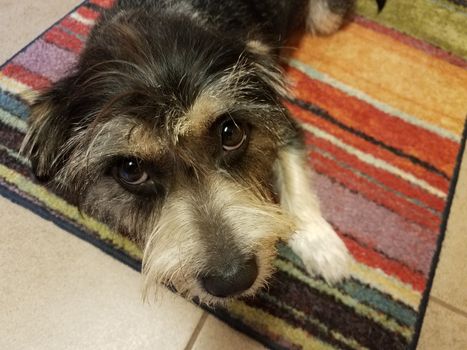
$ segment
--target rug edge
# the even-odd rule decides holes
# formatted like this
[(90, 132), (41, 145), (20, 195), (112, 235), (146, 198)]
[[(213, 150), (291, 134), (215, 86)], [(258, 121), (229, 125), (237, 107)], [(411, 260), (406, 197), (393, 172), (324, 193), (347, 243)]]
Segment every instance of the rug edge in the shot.
[(440, 258), (443, 243), (446, 236), (447, 226), (450, 218), (450, 214), (456, 191), (464, 154), (466, 150), (467, 132), (467, 114), (464, 121), (464, 127), (461, 140), (459, 147), (453, 174), (449, 188), (448, 195), (443, 213), (442, 220), (440, 227), (435, 250), (431, 263), (430, 270), (427, 280), (426, 286), (422, 296), (418, 311), (419, 312), (414, 329), (414, 335), (410, 344), (409, 345), (409, 349), (416, 350), (419, 341), (422, 328), (428, 305), (431, 292)]
[[(432, 259), (426, 286), (419, 307), (419, 312), (415, 326), (412, 340), (408, 348), (415, 350), (418, 344), (436, 272), (439, 263), (442, 244), (445, 238), (451, 210), (456, 190), (463, 158), (466, 146), (467, 132), (467, 115), (466, 117), (461, 140), (456, 158), (453, 174), (451, 181), (439, 231), (439, 235), (436, 244), (434, 255)], [(79, 228), (54, 215), (41, 206), (13, 191), (0, 182), (0, 195), (10, 201), (32, 212), (40, 217), (53, 223), (57, 226), (72, 234), (76, 237), (83, 240), (136, 271), (140, 272), (141, 268), (141, 263), (106, 242), (96, 238), (90, 234)], [(272, 349), (283, 350), (284, 348), (263, 335), (255, 331), (240, 320), (233, 317), (223, 311), (216, 311), (202, 305), (196, 304), (201, 308), (227, 324), (231, 327), (251, 337), (265, 346)], [(14, 54), (0, 65), (0, 69), (2, 69), (28, 48), (52, 28), (79, 8), (89, 2), (89, 0), (82, 1), (36, 36), (25, 46)], [(456, 54), (453, 54), (457, 57), (463, 57)], [(442, 48), (443, 51), (450, 52), (447, 50)], [(389, 27), (396, 31), (397, 29)]]
[(84, 0), (79, 3), (70, 10), (66, 12), (66, 13), (53, 23), (42, 31), (37, 35), (26, 45), (3, 62), (0, 65), (0, 70), (1, 70), (15, 59), (15, 58), (26, 50), (33, 44), (50, 30), (61, 22), (61, 21), (69, 16), (79, 8), (87, 3), (88, 3), (89, 0)]

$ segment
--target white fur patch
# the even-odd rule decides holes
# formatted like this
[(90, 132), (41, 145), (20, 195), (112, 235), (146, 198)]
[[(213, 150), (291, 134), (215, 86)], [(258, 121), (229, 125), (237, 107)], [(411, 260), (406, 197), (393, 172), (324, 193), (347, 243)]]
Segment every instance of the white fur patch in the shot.
[(343, 21), (343, 16), (339, 14), (333, 13), (329, 8), (327, 0), (310, 0), (308, 9), (307, 26), (307, 30), (314, 34), (322, 34), (327, 35), (333, 33), (339, 29)]
[(267, 45), (261, 41), (253, 39), (254, 40), (249, 40), (247, 43), (247, 47), (249, 51), (255, 53), (255, 54), (266, 55), (270, 54), (271, 50), (271, 48)]
[(300, 152), (292, 149), (287, 149), (280, 152), (279, 156), (278, 187), (281, 199), (281, 206), (296, 217), (298, 229), (288, 242), (294, 251), (302, 260), (310, 274), (319, 274), (329, 283), (337, 282), (348, 275), (349, 264), (351, 259), (346, 247), (330, 225), (323, 217), (320, 210), (318, 201), (311, 188), (311, 180), (310, 171), (304, 155)]

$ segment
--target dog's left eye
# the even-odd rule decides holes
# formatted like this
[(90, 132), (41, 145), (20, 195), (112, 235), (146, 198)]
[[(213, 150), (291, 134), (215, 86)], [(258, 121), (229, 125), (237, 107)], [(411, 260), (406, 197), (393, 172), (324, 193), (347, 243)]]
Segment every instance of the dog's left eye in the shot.
[(117, 165), (113, 167), (112, 171), (114, 176), (118, 180), (124, 184), (132, 186), (140, 185), (146, 182), (149, 178), (148, 174), (143, 168), (140, 160), (133, 158), (127, 158), (120, 161)]
[(247, 130), (246, 126), (241, 123), (237, 123), (232, 119), (229, 118), (222, 123), (220, 128), (222, 141), (222, 146), (223, 150), (228, 152), (240, 149), (247, 139)]

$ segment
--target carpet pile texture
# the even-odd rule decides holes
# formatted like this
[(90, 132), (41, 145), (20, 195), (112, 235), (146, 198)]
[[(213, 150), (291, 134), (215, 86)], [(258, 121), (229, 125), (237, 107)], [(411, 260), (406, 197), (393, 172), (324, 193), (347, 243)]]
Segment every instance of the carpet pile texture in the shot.
[[(315, 182), (325, 215), (342, 237), (355, 259), (351, 269), (351, 279), (334, 287), (306, 274), (301, 263), (286, 245), (281, 245), (275, 264), (277, 272), (269, 289), (253, 300), (237, 301), (224, 309), (211, 310), (216, 316), (271, 348), (282, 349), (407, 349), (416, 345), (443, 236), (458, 170), (459, 156), (465, 141), (464, 126), (467, 108), (467, 9), (465, 0), (389, 0), (382, 13), (377, 14), (375, 0), (362, 0), (357, 2), (356, 15), (344, 29), (333, 36), (322, 38), (307, 36), (300, 39), (285, 68), (295, 96), (286, 103), (292, 114), (303, 123), (309, 148), (310, 161), (316, 171)], [(136, 269), (140, 268), (141, 251), (129, 241), (93, 219), (81, 216), (77, 209), (33, 180), (28, 162), (18, 152), (25, 133), (29, 104), (36, 93), (61, 77), (72, 68), (91, 28), (102, 9), (111, 5), (109, 0), (90, 0), (74, 9), (0, 68), (0, 193), (91, 243)]]

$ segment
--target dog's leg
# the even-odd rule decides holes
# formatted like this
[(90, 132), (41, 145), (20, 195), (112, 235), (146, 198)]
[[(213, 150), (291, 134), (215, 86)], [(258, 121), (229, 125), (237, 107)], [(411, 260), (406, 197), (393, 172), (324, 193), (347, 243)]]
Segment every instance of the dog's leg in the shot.
[(288, 243), (297, 255), (301, 258), (309, 273), (320, 274), (327, 282), (332, 283), (336, 282), (347, 276), (350, 260), (350, 256), (344, 244), (327, 221), (322, 216), (317, 198), (312, 190), (311, 179), (311, 172), (307, 163), (304, 151), (288, 146), (279, 152), (279, 157), (277, 167), (277, 188), (279, 192), (281, 206), (296, 217), (298, 229), (291, 237)]
[(354, 2), (353, 0), (309, 0), (308, 7), (308, 12), (306, 22), (307, 30), (315, 34), (322, 34), (326, 35), (334, 32), (340, 28), (346, 15), (352, 7)]

